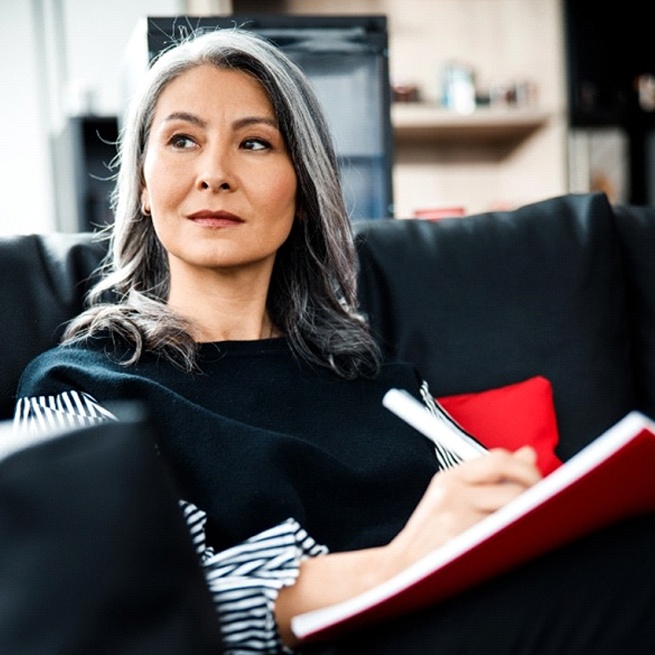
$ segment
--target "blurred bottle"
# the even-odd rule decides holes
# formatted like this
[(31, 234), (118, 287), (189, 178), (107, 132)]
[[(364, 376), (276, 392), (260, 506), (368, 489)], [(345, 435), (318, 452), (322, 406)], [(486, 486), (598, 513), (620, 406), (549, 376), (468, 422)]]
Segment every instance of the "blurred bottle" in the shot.
[(447, 108), (458, 113), (469, 114), (475, 110), (476, 102), (475, 83), (473, 70), (470, 66), (457, 62), (450, 62), (445, 67), (443, 72), (442, 87), (442, 105)]

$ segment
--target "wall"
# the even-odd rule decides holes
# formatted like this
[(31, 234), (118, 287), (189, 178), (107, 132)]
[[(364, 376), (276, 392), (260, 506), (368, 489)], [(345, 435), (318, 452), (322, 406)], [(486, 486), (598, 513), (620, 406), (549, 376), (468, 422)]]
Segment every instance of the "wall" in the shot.
[(33, 4), (22, 0), (4, 0), (0, 5), (0, 23), (5, 27), (0, 44), (0, 58), (4, 64), (0, 68), (0, 94), (3, 100), (0, 104), (0, 121), (5, 135), (0, 162), (0, 196), (3, 200), (0, 221), (0, 232), (5, 233), (48, 229), (52, 224), (53, 217), (51, 211), (53, 194), (50, 163), (47, 150), (44, 146), (47, 140), (47, 110), (40, 65), (42, 61), (42, 47), (38, 38), (40, 25), (35, 19)]
[(61, 227), (57, 220), (54, 187), (54, 169), (65, 167), (65, 162), (53, 156), (53, 145), (63, 127), (67, 113), (85, 104), (99, 114), (116, 114), (119, 108), (121, 92), (122, 61), (131, 34), (140, 18), (147, 15), (184, 13), (182, 0), (131, 0), (123, 2), (112, 0), (0, 0), (0, 23), (5, 28), (0, 43), (0, 92), (4, 101), (0, 104), (0, 123), (5, 127), (5, 142), (0, 163), (0, 195), (3, 199), (0, 234), (52, 231)]

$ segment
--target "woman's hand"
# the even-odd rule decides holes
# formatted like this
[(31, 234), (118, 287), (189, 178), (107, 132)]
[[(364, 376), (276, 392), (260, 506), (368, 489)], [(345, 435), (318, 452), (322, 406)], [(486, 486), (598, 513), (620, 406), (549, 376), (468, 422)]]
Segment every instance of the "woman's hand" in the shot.
[(291, 616), (347, 599), (388, 579), (436, 548), (512, 500), (540, 479), (541, 475), (535, 464), (537, 455), (532, 448), (526, 447), (513, 453), (498, 449), (435, 475), (422, 498), (402, 531), (386, 546), (332, 554), (311, 558), (303, 562), (296, 583), (281, 590), (276, 603), (275, 613), (281, 637), (286, 645), (293, 646), (296, 640), (290, 629)]
[(448, 541), (515, 498), (542, 478), (541, 474), (536, 466), (536, 452), (530, 447), (524, 447), (512, 453), (502, 449), (495, 449), (480, 457), (462, 463), (453, 468), (435, 474), (424, 495), (404, 528), (387, 547), (389, 574), (393, 575), (437, 547)]

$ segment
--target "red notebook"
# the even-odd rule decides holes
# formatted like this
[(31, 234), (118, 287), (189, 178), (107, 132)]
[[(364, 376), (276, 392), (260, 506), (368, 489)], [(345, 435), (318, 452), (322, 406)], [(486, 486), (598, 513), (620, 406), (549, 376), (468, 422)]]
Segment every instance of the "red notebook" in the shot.
[(513, 501), (388, 581), (347, 601), (294, 617), (291, 627), (299, 639), (306, 642), (336, 637), (349, 630), (405, 613), (438, 602), (567, 542), (620, 519), (655, 510), (655, 423), (640, 413), (632, 412), (561, 466)]

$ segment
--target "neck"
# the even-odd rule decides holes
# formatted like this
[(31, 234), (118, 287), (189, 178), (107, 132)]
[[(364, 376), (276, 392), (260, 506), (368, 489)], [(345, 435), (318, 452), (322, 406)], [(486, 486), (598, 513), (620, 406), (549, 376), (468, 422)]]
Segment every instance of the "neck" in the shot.
[(195, 341), (199, 343), (208, 342), (233, 341), (250, 341), (273, 338), (281, 335), (280, 331), (271, 323), (266, 315), (259, 325), (246, 326), (243, 322), (233, 325), (225, 325), (218, 327), (215, 323), (207, 324), (202, 324), (194, 323), (193, 337)]
[(200, 285), (197, 280), (186, 280), (172, 277), (168, 304), (171, 309), (190, 321), (193, 339), (198, 342), (237, 341), (257, 340), (281, 336), (280, 331), (273, 325), (266, 308), (268, 281), (264, 284), (252, 279), (228, 280), (218, 277), (204, 280)]

